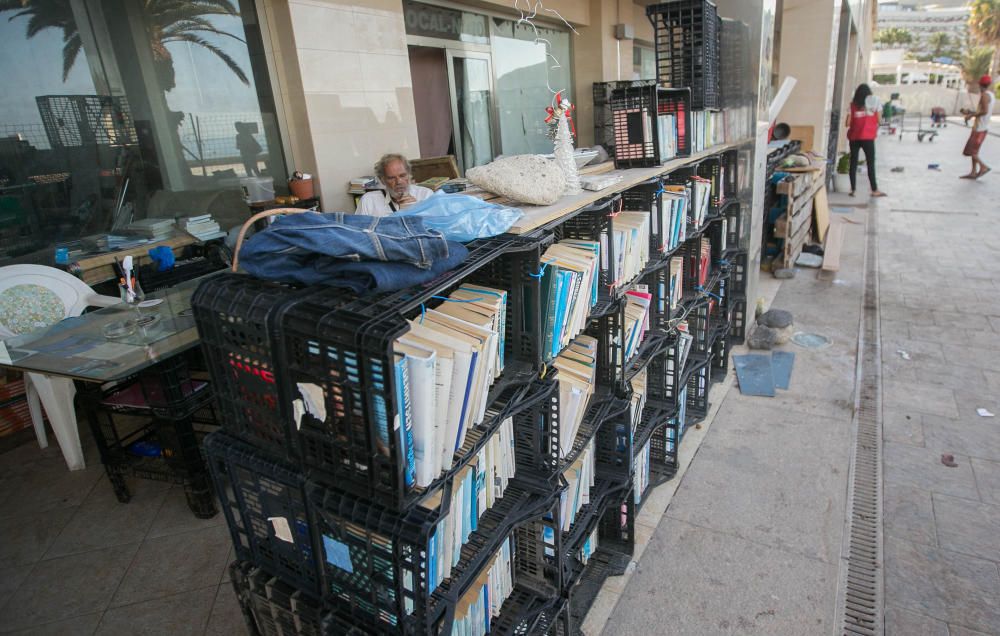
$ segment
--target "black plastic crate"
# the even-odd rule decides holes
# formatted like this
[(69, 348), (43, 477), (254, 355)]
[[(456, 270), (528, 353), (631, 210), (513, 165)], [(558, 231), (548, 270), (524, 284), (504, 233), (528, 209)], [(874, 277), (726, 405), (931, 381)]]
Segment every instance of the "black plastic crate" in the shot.
[(711, 362), (711, 355), (691, 372), (687, 385), (687, 415), (693, 421), (699, 421), (706, 417), (710, 406), (708, 398), (711, 384), (710, 372)]
[(734, 108), (742, 106), (751, 98), (752, 92), (748, 75), (744, 70), (747, 60), (752, 58), (750, 50), (750, 27), (744, 22), (727, 18), (722, 18), (720, 33), (720, 106), (724, 108)]
[(689, 358), (697, 359), (706, 357), (710, 353), (711, 321), (711, 299), (703, 298), (694, 304), (686, 319), (688, 324), (688, 332), (692, 337)]
[(728, 176), (728, 170), (720, 154), (703, 159), (697, 166), (697, 175), (711, 182), (709, 210), (709, 215), (717, 215), (726, 200), (726, 180)]
[(539, 268), (539, 254), (543, 241), (496, 242), (478, 254), (484, 261), (462, 266), (464, 276), (454, 274), (424, 289), (388, 299), (363, 299), (344, 302), (336, 290), (316, 293), (288, 306), (283, 322), (281, 381), (283, 399), (295, 397), (299, 383), (310, 383), (322, 389), (327, 413), (322, 421), (310, 413), (303, 414), (300, 421), (287, 424), (296, 430), (303, 463), (318, 478), (344, 492), (379, 501), (382, 505), (397, 510), (408, 510), (442, 483), (450, 479), (479, 449), (475, 446), (461, 449), (455, 461), (425, 489), (407, 483), (400, 432), (393, 428), (399, 410), (393, 352), (394, 341), (410, 329), (406, 318), (419, 318), (421, 308), (440, 301), (441, 295), (463, 282), (476, 282), (508, 290), (505, 371), (489, 390), (485, 421), (472, 430), (488, 436), (502, 421), (522, 408), (535, 371), (540, 367), (541, 349), (539, 319), (521, 317), (539, 307), (538, 280), (532, 276)]
[[(602, 236), (612, 236), (614, 231), (614, 217), (622, 210), (623, 202), (621, 195), (615, 194), (583, 208), (569, 218), (561, 219), (546, 228), (551, 229), (555, 240), (570, 239), (593, 241), (601, 241)], [(628, 281), (615, 280), (614, 273), (610, 271), (610, 264), (616, 261), (616, 257), (612, 241), (605, 241), (606, 245), (602, 244), (601, 264), (599, 268), (598, 293), (597, 303), (591, 310), (591, 317), (597, 317), (616, 309), (616, 303)]]
[(745, 297), (734, 296), (732, 307), (730, 331), (730, 338), (733, 344), (741, 344), (745, 343), (747, 322), (747, 301)]
[[(650, 267), (654, 264), (657, 259), (666, 256), (659, 250), (663, 242), (663, 233), (666, 228), (662, 228), (659, 224), (660, 210), (662, 203), (663, 184), (660, 178), (654, 178), (636, 185), (621, 193), (622, 209), (626, 211), (638, 211), (650, 214)], [(656, 223), (652, 219), (657, 219)]]
[(647, 394), (649, 399), (668, 404), (676, 404), (679, 396), (684, 387), (684, 365), (679, 363), (682, 352), (682, 344), (681, 339), (675, 332), (667, 349), (660, 355), (654, 358), (648, 366), (647, 383)]
[(251, 634), (263, 636), (323, 636), (333, 633), (349, 636), (363, 636), (365, 632), (345, 626), (342, 631), (329, 631), (330, 624), (320, 603), (248, 561), (238, 560), (229, 565), (230, 579)]
[(271, 458), (238, 439), (217, 431), (205, 438), (204, 447), (215, 486), (231, 535), (237, 558), (251, 561), (295, 588), (317, 599), (320, 595), (318, 564), (314, 550), (310, 516), (305, 498), (305, 478), (298, 469)]
[(691, 127), (692, 107), (691, 89), (687, 88), (669, 88), (659, 87), (656, 93), (657, 99), (657, 114), (662, 115), (668, 114), (674, 115), (676, 119), (678, 136), (677, 143), (677, 157), (689, 157), (692, 153)]
[(691, 105), (690, 90), (685, 88), (664, 88), (652, 85), (613, 89), (610, 101), (611, 118), (614, 137), (615, 168), (652, 167), (660, 165), (672, 157), (662, 156), (659, 144), (660, 115), (671, 115), (675, 116), (677, 129), (676, 156), (682, 157), (691, 155)]
[(748, 262), (749, 258), (747, 251), (740, 251), (732, 256), (729, 260), (731, 274), (730, 293), (732, 298), (741, 297), (745, 297), (747, 289)]
[(711, 363), (711, 378), (713, 382), (723, 381), (728, 374), (732, 342), (728, 334), (730, 327), (728, 322), (720, 326), (718, 335), (713, 344), (713, 353)]
[(598, 82), (593, 83), (593, 91), (595, 143), (601, 145), (613, 158), (615, 144), (613, 114), (610, 106), (612, 90), (656, 85), (656, 80), (649, 80), (641, 80)]
[(679, 453), (680, 443), (683, 436), (684, 423), (686, 415), (686, 396), (684, 396), (685, 402), (684, 408), (668, 410), (660, 409), (654, 406), (648, 407), (643, 416), (644, 421), (648, 421), (650, 449), (650, 488), (670, 480), (675, 476), (679, 467)]
[(719, 42), (721, 26), (716, 5), (706, 0), (675, 0), (647, 6), (647, 15), (653, 25), (656, 51), (658, 80), (661, 86), (672, 88), (689, 87), (692, 92), (692, 107), (696, 109), (709, 109), (718, 108), (720, 104), (720, 53)]
[(147, 293), (168, 288), (179, 284), (222, 269), (226, 267), (221, 248), (204, 246), (188, 246), (170, 269), (159, 271), (155, 263), (151, 263), (138, 267), (138, 279), (143, 291)]
[(204, 358), (210, 372), (219, 420), (225, 430), (280, 457), (296, 462), (298, 456), (296, 438), (287, 424), (291, 414), (281, 410), (290, 401), (281, 399), (282, 384), (278, 382), (278, 365), (282, 344), (280, 334), (283, 312), (297, 298), (310, 294), (313, 290), (299, 290), (237, 274), (223, 274), (208, 279), (199, 286), (192, 298), (192, 307), (201, 342)]

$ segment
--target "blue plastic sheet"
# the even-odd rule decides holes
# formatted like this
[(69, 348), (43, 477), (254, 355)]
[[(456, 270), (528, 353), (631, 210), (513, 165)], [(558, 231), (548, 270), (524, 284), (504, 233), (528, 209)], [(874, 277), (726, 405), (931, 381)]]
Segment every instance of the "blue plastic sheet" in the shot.
[(437, 193), (429, 198), (395, 214), (395, 216), (413, 216), (421, 218), (425, 228), (440, 231), (448, 240), (462, 242), (492, 237), (506, 232), (524, 214), (520, 209), (506, 207), (490, 203), (469, 195)]

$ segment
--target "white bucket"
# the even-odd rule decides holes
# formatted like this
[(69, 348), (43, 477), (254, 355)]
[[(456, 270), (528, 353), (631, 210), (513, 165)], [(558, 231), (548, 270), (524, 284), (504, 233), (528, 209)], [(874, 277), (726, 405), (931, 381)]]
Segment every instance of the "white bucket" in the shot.
[(247, 203), (251, 203), (264, 202), (273, 200), (275, 196), (274, 181), (273, 177), (244, 177), (239, 179), (244, 198)]

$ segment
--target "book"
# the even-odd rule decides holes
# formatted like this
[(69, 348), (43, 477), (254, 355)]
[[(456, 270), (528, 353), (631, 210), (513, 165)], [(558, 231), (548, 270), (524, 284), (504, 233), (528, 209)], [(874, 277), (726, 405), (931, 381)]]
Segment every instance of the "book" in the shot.
[(415, 468), (415, 484), (420, 487), (427, 487), (439, 474), (434, 472), (435, 461), (432, 457), (436, 449), (435, 442), (436, 435), (434, 419), (437, 413), (435, 378), (436, 355), (435, 351), (401, 339), (394, 344), (395, 351), (405, 357), (409, 379), (411, 428), (413, 464)]
[(403, 473), (406, 487), (412, 487), (415, 482), (415, 470), (414, 447), (412, 428), (412, 416), (410, 396), (409, 373), (405, 355), (394, 354), (394, 383), (396, 395), (396, 403), (398, 410), (393, 425), (398, 432), (400, 439), (400, 454), (403, 465)]

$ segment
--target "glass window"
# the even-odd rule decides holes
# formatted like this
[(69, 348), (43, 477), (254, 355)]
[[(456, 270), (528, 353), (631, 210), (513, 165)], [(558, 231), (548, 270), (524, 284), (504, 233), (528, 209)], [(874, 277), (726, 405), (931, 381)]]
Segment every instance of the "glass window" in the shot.
[(63, 2), (24, 1), (0, 4), (0, 75), (6, 79), (0, 102), (0, 265), (16, 262), (52, 263), (54, 244), (73, 242), (71, 249), (88, 251), (101, 244), (100, 238), (144, 217), (170, 218), (211, 213), (225, 230), (250, 216), (243, 197), (244, 187), (283, 185), (287, 178), (258, 20), (252, 0), (214, 0), (189, 4), (162, 0), (78, 0)]
[(633, 79), (637, 80), (644, 79), (657, 79), (656, 74), (656, 60), (654, 48), (634, 43), (633, 46), (633, 62), (634, 70)]
[(569, 32), (538, 26), (537, 33), (528, 25), (494, 17), (493, 60), (495, 68), (501, 144), (503, 154), (552, 153), (552, 142), (546, 135), (545, 108), (551, 104), (555, 91), (561, 91), (571, 98), (571, 56)]

